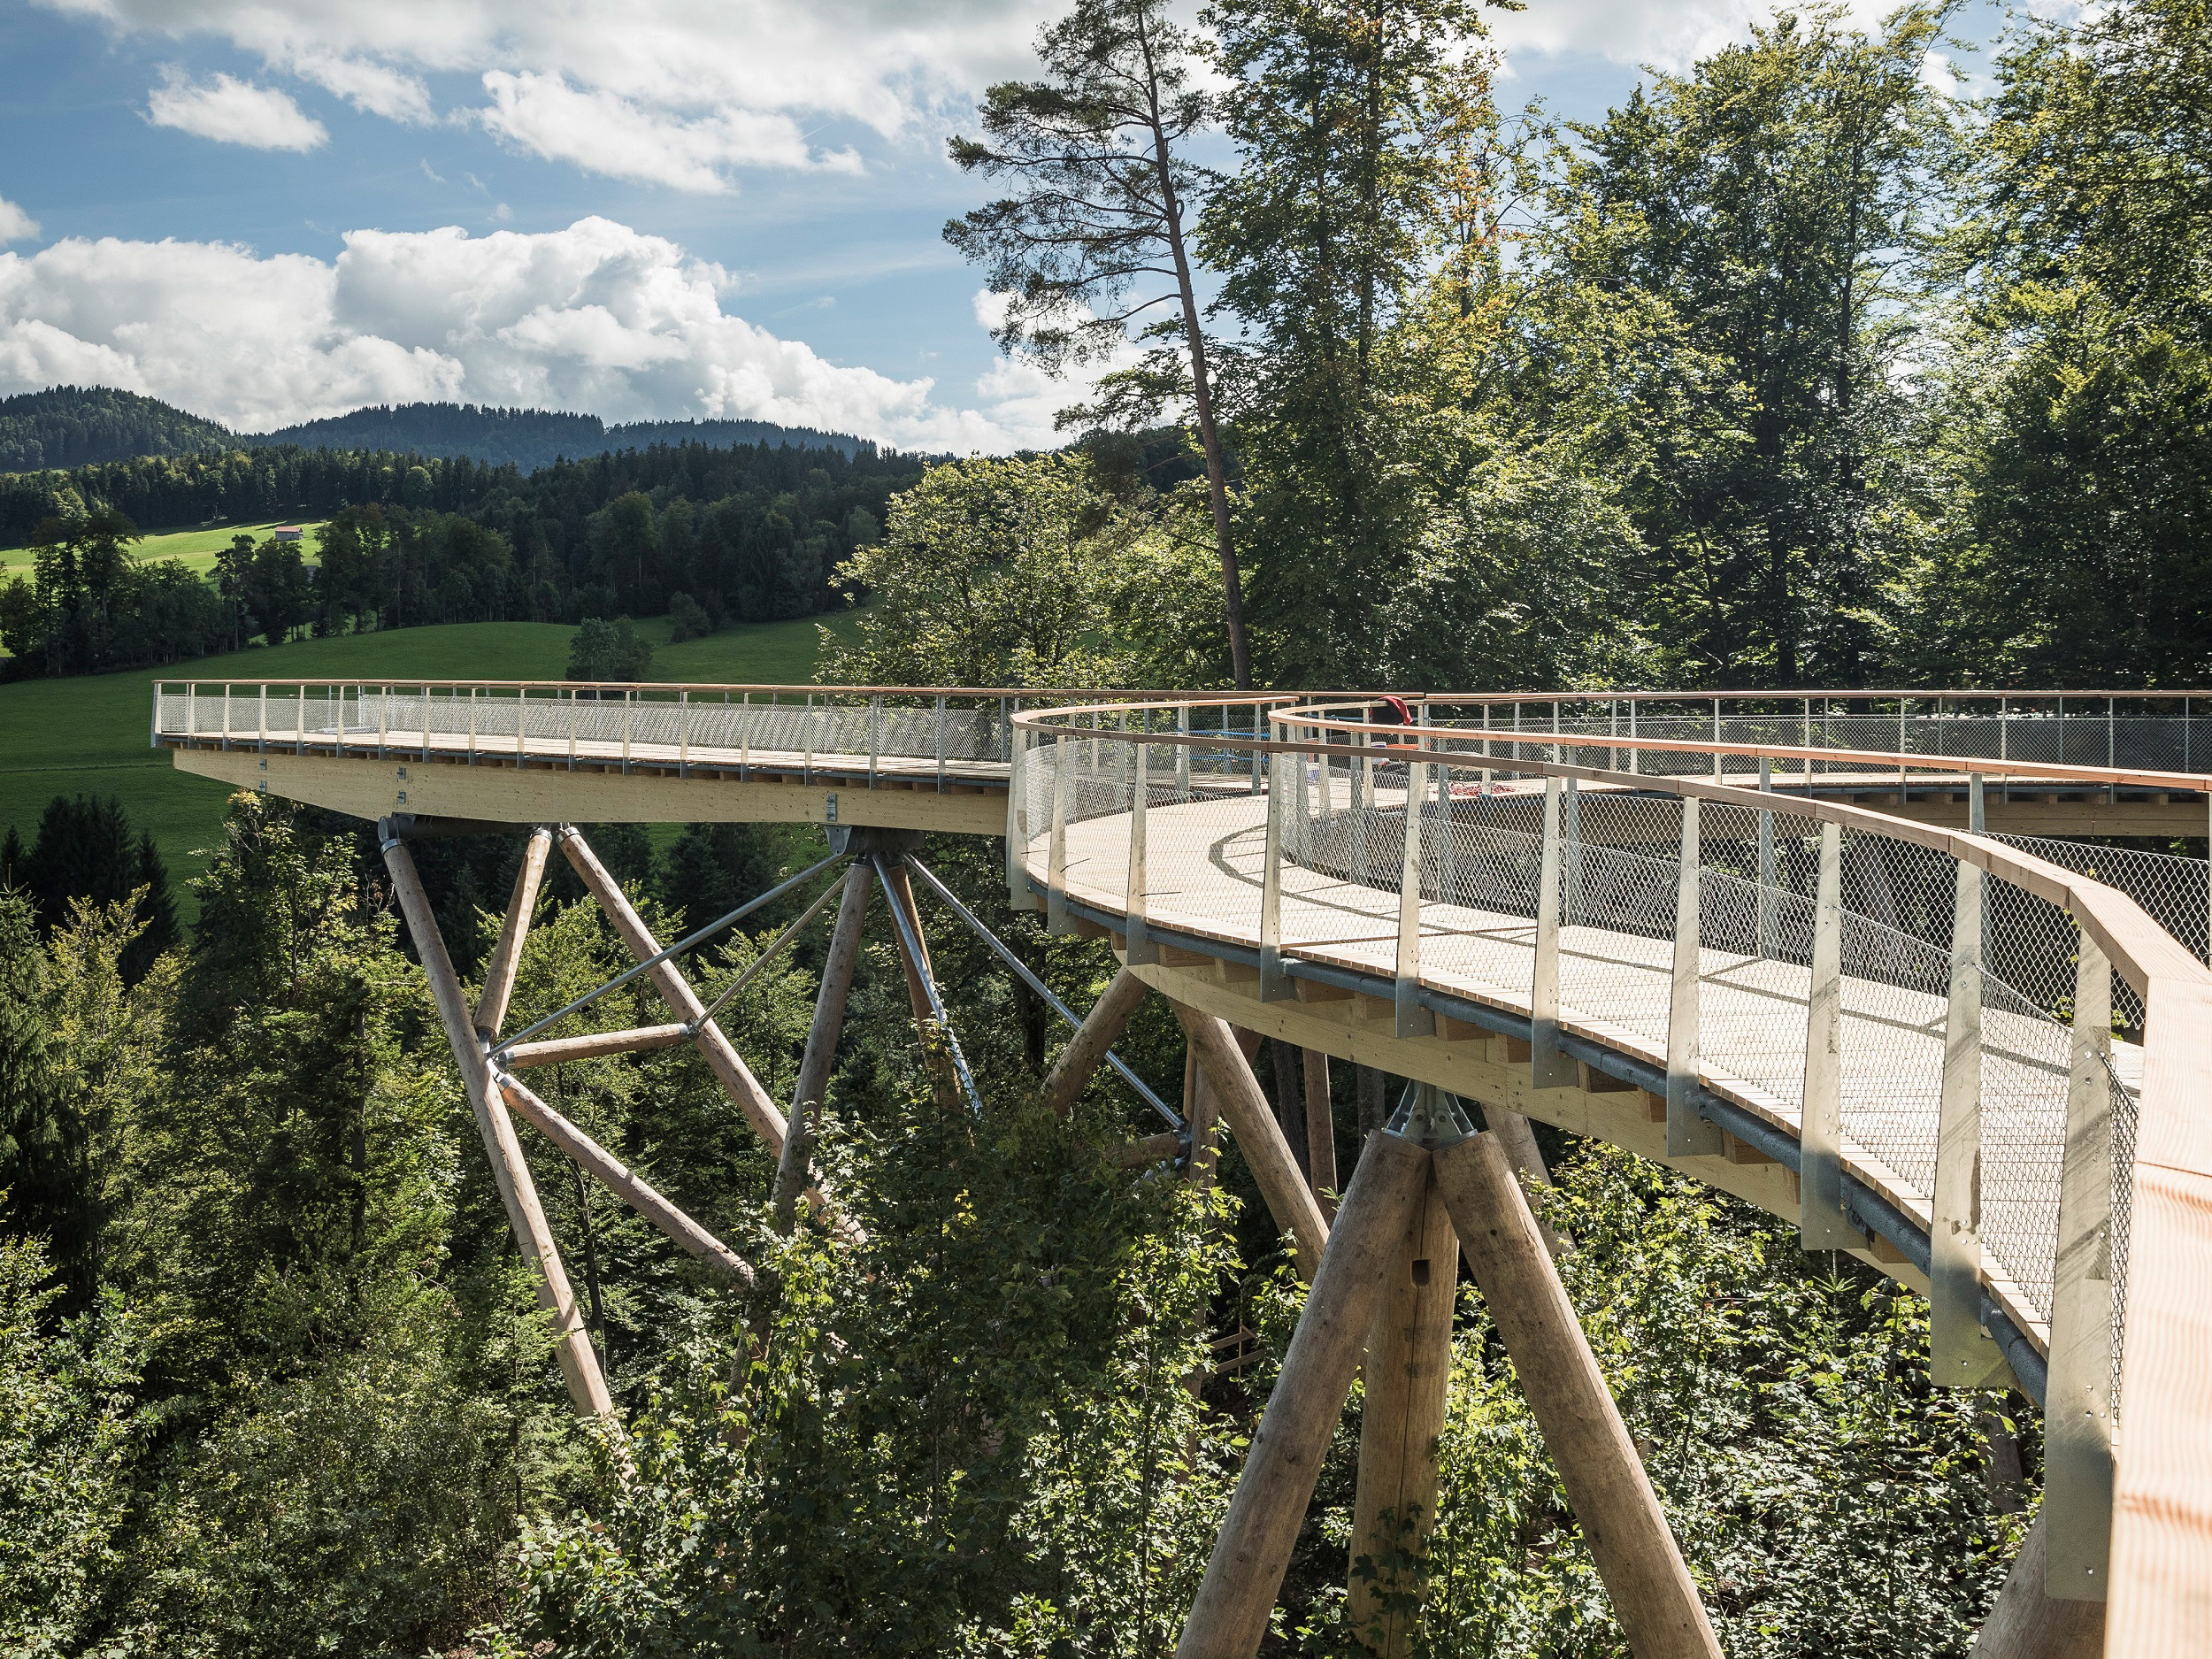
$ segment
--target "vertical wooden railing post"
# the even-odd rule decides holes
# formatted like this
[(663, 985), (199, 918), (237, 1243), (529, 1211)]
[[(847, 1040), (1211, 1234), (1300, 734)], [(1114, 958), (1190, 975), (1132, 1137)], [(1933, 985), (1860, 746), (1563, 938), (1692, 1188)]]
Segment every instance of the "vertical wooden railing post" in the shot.
[(1559, 1049), (1562, 822), (1563, 780), (1554, 775), (1546, 779), (1539, 868), (1531, 995), (1531, 1087), (1550, 1089), (1577, 1086), (1580, 1079), (1575, 1066)]
[(2045, 1418), (2045, 1494), (2042, 1515), (2047, 1525), (2045, 1590), (2053, 1599), (2102, 1601), (2106, 1596), (2114, 1483), (2112, 1396), (2114, 1294), (2111, 1227), (2111, 971), (2108, 957), (2086, 931), (2079, 933), (2071, 1036), (2065, 1152), (2062, 1172)]
[(1931, 1378), (1939, 1386), (1982, 1387), (2010, 1375), (2000, 1350), (1981, 1323), (1981, 1141), (1984, 872), (1963, 860), (1957, 867), (1951, 962), (1939, 1110), (1938, 1146), (1931, 1235)]
[(1800, 1193), (1801, 1247), (1809, 1251), (1860, 1248), (1865, 1240), (1851, 1224), (1846, 1210), (1841, 1159), (1842, 1125), (1840, 827), (1832, 820), (1822, 822), (1809, 991), (1805, 1062), (1801, 1098)]
[(1263, 1002), (1289, 1000), (1295, 993), (1285, 968), (1281, 952), (1282, 881), (1286, 854), (1285, 818), (1290, 806), (1279, 768), (1271, 779), (1265, 803), (1261, 903), (1259, 921), (1259, 993)]
[(1148, 904), (1148, 744), (1132, 739), (1131, 806), (1125, 901), (1125, 959), (1133, 966), (1157, 964), (1160, 956), (1149, 935)]
[(1434, 1034), (1434, 1015), (1419, 1002), (1424, 803), (1427, 768), (1424, 763), (1409, 760), (1404, 800), (1404, 828), (1400, 872), (1400, 896), (1394, 1002), (1396, 1035), (1402, 1039)]
[(1724, 1149), (1720, 1129), (1698, 1113), (1693, 1096), (1700, 1083), (1701, 886), (1700, 801), (1693, 795), (1682, 800), (1681, 837), (1667, 1049), (1665, 1152), (1670, 1156), (1717, 1155)]
[(1066, 845), (1071, 790), (1070, 743), (1065, 732), (1056, 732), (1053, 741), (1053, 803), (1048, 851), (1046, 904), (1048, 933), (1064, 934), (1071, 931), (1066, 900)]

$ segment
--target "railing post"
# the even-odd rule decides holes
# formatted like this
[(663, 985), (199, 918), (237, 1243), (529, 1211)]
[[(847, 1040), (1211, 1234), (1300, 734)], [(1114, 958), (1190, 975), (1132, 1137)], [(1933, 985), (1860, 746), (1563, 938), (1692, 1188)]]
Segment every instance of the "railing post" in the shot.
[(226, 751), (230, 748), (232, 726), (231, 709), (231, 684), (227, 681), (223, 683), (222, 696), (222, 721), (220, 748)]
[[(472, 686), (469, 688), (469, 710), (467, 737), (467, 764), (473, 765), (477, 764), (479, 728), (479, 688)], [(574, 752), (573, 740), (572, 736), (572, 766)]]
[(1395, 1034), (1402, 1039), (1434, 1034), (1434, 1015), (1419, 1002), (1423, 841), (1423, 805), (1421, 797), (1425, 789), (1427, 765), (1409, 759), (1407, 768), (1394, 990)]
[(2065, 1153), (2062, 1173), (2045, 1421), (2046, 1594), (2061, 1600), (2105, 1601), (2114, 1481), (2112, 1440), (2111, 1085), (2107, 1062), (2111, 1042), (2111, 972), (2108, 960), (2085, 931), (2079, 933), (2071, 1040)]
[(1939, 1386), (1985, 1386), (2008, 1374), (2001, 1352), (1981, 1323), (1981, 1133), (1984, 872), (1963, 861), (1958, 867), (1939, 1104), (1938, 1149), (1932, 1202), (1931, 1290), (1931, 1379)]
[[(688, 741), (688, 690), (685, 689), (679, 692), (679, 778), (687, 776)], [(518, 702), (518, 733), (524, 724)]]
[[(935, 764), (937, 793), (943, 794), (946, 788), (947, 741), (948, 708), (946, 695), (939, 695), (935, 699)], [(1010, 718), (1005, 744), (1010, 767), (1021, 751), (1020, 734), (1010, 727)], [(1010, 769), (1010, 788), (1012, 782)]]
[(1629, 700), (1629, 735), (1630, 748), (1628, 770), (1632, 775), (1640, 771), (1640, 755), (1637, 748), (1638, 739), (1637, 732), (1639, 708), (1639, 701), (1632, 695)]
[(1148, 870), (1148, 744), (1132, 739), (1131, 813), (1125, 903), (1125, 960), (1131, 965), (1148, 965), (1159, 961), (1159, 952), (1149, 938), (1147, 902)]
[(869, 701), (869, 735), (868, 787), (874, 788), (877, 783), (880, 742), (880, 730), (883, 700), (880, 695), (872, 695)]
[(378, 754), (380, 759), (388, 757), (389, 686), (379, 686)]
[(433, 697), (434, 687), (426, 682), (422, 687), (422, 730), (419, 758), (426, 763), (430, 760), (434, 702)]
[[(749, 692), (741, 693), (740, 714), (741, 742), (740, 782), (747, 781), (749, 778), (749, 757), (752, 724), (749, 716)], [(772, 692), (772, 707), (773, 696)]]
[(1531, 1087), (1542, 1090), (1573, 1086), (1580, 1081), (1575, 1066), (1559, 1052), (1559, 965), (1563, 780), (1555, 776), (1546, 778), (1536, 911), (1536, 927), (1531, 995)]
[(1066, 877), (1066, 838), (1070, 791), (1069, 741), (1064, 730), (1054, 733), (1053, 806), (1048, 851), (1047, 898), (1046, 902), (1048, 933), (1064, 934), (1071, 932), (1065, 893)]
[[(1276, 769), (1267, 793), (1259, 933), (1260, 995), (1263, 1002), (1286, 1001), (1295, 995), (1281, 959), (1281, 883), (1286, 849), (1284, 820), (1289, 810), (1289, 798), (1283, 788), (1280, 768)], [(1303, 764), (1300, 756), (1297, 769), (1302, 789)]]
[(1256, 746), (1263, 730), (1263, 704), (1254, 703), (1253, 708), (1255, 748), (1252, 752), (1249, 792), (1256, 795), (1261, 791), (1263, 755)]
[(1691, 1097), (1699, 1082), (1700, 924), (1701, 861), (1700, 848), (1700, 802), (1694, 795), (1683, 796), (1681, 840), (1667, 1048), (1666, 1102), (1666, 1156), (1711, 1156), (1724, 1150), (1720, 1129), (1700, 1115)]
[(803, 766), (803, 782), (810, 785), (816, 740), (814, 704), (814, 694), (809, 692), (806, 696), (803, 718), (805, 732), (805, 745)]
[(1827, 820), (1821, 824), (1819, 860), (1814, 911), (1801, 1125), (1801, 1247), (1808, 1251), (1862, 1248), (1865, 1238), (1849, 1221), (1842, 1185), (1841, 936), (1840, 826)]
[[(1177, 746), (1176, 783), (1179, 796), (1187, 800), (1191, 787), (1190, 746), (1187, 743)], [(1178, 733), (1187, 739), (1192, 732), (1192, 712), (1189, 705), (1186, 703), (1178, 710)]]
[(1005, 873), (1010, 908), (1020, 911), (1036, 908), (1026, 880), (1025, 856), (1029, 836), (1028, 787), (1029, 760), (1033, 734), (1018, 727), (1014, 731), (1010, 755), (1005, 856)]
[[(1773, 957), (1778, 948), (1776, 920), (1777, 872), (1774, 815), (1772, 810), (1762, 810), (1759, 815), (1757, 849), (1755, 939), (1756, 952), (1762, 959)], [(1758, 760), (1758, 787), (1762, 792), (1772, 792), (1771, 759), (1763, 756)]]
[(257, 751), (265, 754), (267, 748), (268, 729), (267, 723), (267, 682), (262, 682), (257, 686)]
[(635, 692), (634, 687), (625, 687), (623, 694), (623, 725), (621, 762), (621, 771), (626, 774), (631, 769), (633, 734), (633, 712)]

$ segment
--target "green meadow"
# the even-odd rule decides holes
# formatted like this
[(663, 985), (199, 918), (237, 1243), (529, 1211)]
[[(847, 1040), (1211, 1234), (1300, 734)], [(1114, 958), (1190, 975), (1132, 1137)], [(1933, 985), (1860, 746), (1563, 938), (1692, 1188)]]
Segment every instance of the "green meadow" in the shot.
[[(57, 794), (97, 793), (119, 799), (135, 827), (151, 831), (169, 870), (183, 915), (196, 911), (185, 884), (204, 869), (227, 795), (219, 784), (174, 771), (167, 753), (150, 748), (151, 687), (157, 680), (409, 679), (561, 680), (574, 629), (556, 624), (487, 623), (420, 627), (301, 641), (147, 670), (0, 685), (0, 834), (12, 824), (27, 844), (47, 803)], [(804, 684), (812, 679), (818, 653), (817, 618), (733, 627), (680, 644), (669, 644), (667, 618), (650, 618), (637, 625), (656, 644), (651, 676), (657, 680)]]
[[(280, 518), (149, 534), (134, 547), (136, 557), (146, 561), (177, 559), (194, 571), (204, 574), (214, 570), (218, 555), (239, 534), (250, 535), (257, 543), (280, 525), (298, 524), (307, 534), (303, 549), (307, 557), (314, 557), (314, 534), (325, 521)], [(35, 550), (28, 548), (0, 549), (0, 578), (27, 572), (35, 563)]]

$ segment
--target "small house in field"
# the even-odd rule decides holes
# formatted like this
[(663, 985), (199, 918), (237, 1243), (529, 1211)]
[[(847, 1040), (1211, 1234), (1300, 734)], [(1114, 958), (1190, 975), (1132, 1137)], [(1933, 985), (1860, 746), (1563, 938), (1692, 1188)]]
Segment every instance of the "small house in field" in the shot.
[(273, 531), (273, 538), (279, 542), (300, 542), (303, 541), (304, 531), (301, 526), (280, 526)]

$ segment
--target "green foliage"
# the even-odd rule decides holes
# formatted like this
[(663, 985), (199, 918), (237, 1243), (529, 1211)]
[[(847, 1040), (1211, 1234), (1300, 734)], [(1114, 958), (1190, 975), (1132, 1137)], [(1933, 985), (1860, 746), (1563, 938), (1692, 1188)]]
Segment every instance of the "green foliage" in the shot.
[(55, 796), (42, 814), (33, 846), (9, 857), (0, 882), (18, 886), (31, 901), (42, 934), (50, 935), (68, 922), (79, 900), (98, 908), (127, 902), (141, 930), (124, 955), (123, 972), (131, 983), (143, 978), (157, 957), (180, 942), (180, 934), (165, 865), (149, 835), (132, 836), (130, 821), (120, 803), (110, 796)]
[(0, 473), (63, 468), (136, 457), (188, 453), (231, 448), (237, 440), (220, 426), (142, 395), (112, 388), (62, 386), (0, 399)]
[(630, 618), (624, 617), (611, 622), (595, 617), (583, 619), (571, 646), (567, 677), (572, 680), (590, 682), (627, 682), (643, 680), (650, 670), (652, 643), (640, 635)]
[(0, 1416), (0, 1647), (21, 1659), (65, 1659), (87, 1652), (99, 1604), (124, 1559), (119, 1545), (130, 1509), (144, 1427), (134, 1408), (141, 1333), (121, 1309), (104, 1309), (55, 1329), (51, 1311), (60, 1292), (47, 1286), (52, 1264), (35, 1241), (0, 1236), (0, 1396), (9, 1406)]

